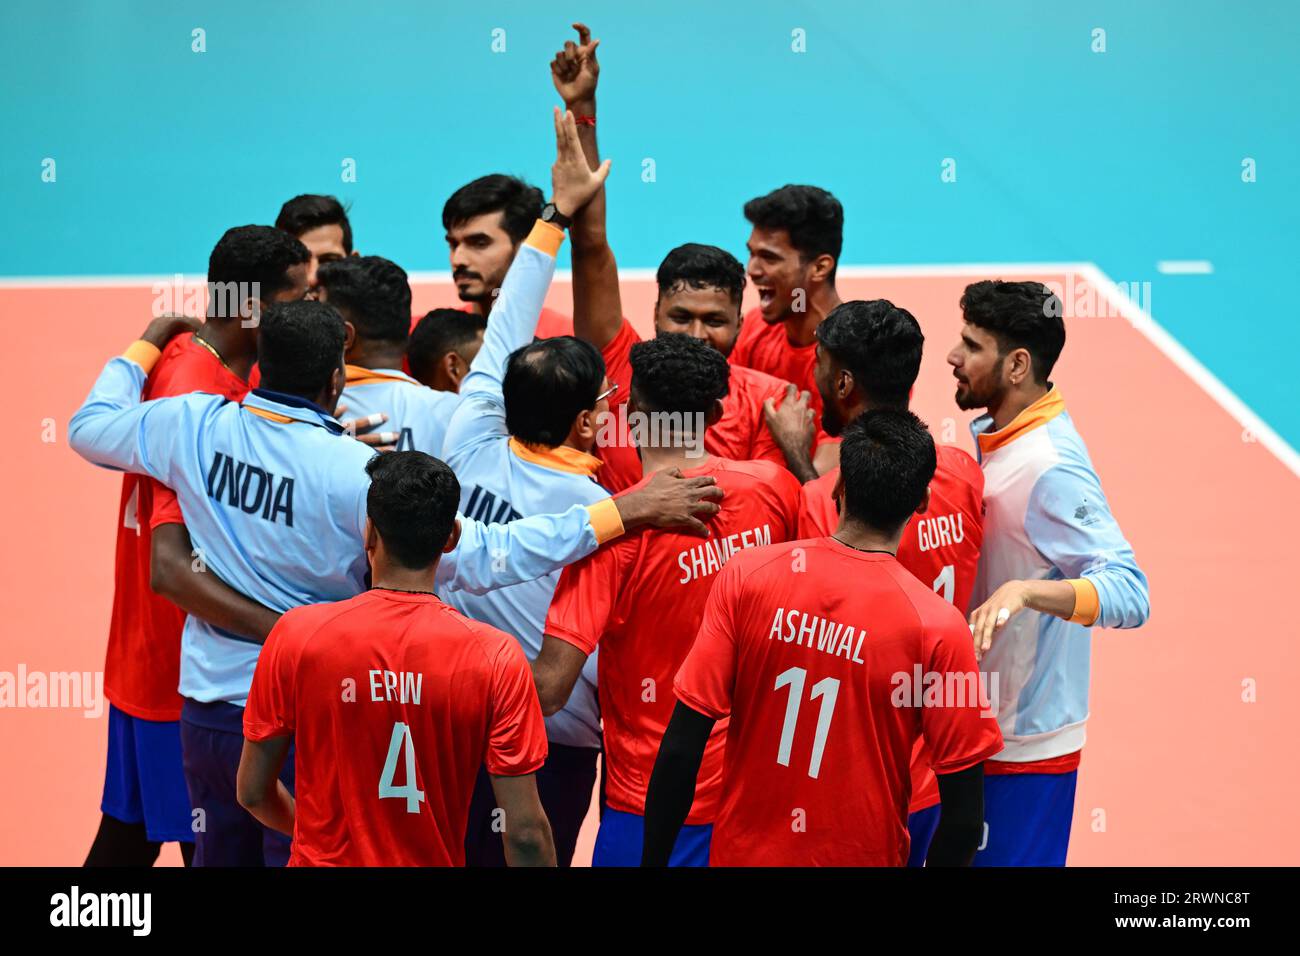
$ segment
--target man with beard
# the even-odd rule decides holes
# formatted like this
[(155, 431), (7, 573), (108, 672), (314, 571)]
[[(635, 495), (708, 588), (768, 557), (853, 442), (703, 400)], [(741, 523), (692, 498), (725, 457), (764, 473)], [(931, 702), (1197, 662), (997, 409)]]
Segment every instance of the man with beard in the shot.
[(1111, 511), (1085, 446), (1049, 377), (1066, 341), (1060, 300), (1040, 282), (982, 281), (967, 287), (961, 301), (964, 321), (960, 340), (947, 357), (957, 381), (956, 400), (960, 408), (988, 410), (971, 424), (985, 480), (985, 538), (974, 589), (970, 624), (982, 672), (999, 675), (998, 718), (1006, 748), (986, 763), (985, 808), (986, 841), (975, 866), (1064, 866), (1068, 846), (1077, 776), (1088, 714), (1091, 627), (1128, 628), (1143, 625), (1150, 612), (1147, 580)]
[[(512, 176), (492, 174), (474, 180), (455, 191), (444, 205), (442, 219), (448, 245), (452, 277), (465, 310), (488, 318), (509, 267), (542, 211), (543, 197), (540, 189)], [(539, 339), (573, 333), (573, 322), (567, 315), (543, 307), (535, 334)]]

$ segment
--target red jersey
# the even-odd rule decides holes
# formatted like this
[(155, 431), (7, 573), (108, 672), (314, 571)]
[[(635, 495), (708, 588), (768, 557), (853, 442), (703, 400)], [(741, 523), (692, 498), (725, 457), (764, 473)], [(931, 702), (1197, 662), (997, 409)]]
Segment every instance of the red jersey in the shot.
[(283, 735), (295, 736), (296, 814), (290, 866), (464, 866), (464, 839), (471, 796), (480, 765), (498, 777), (534, 773), (546, 761), (547, 745), (543, 718), (530, 667), (516, 639), (492, 627), (466, 618), (433, 595), (374, 589), (346, 601), (300, 607), (287, 612), (272, 630), (259, 657), (244, 715), (244, 737), (256, 741)]
[[(737, 555), (721, 572), (709, 597), (699, 634), (675, 681), (676, 696), (693, 709), (717, 719), (729, 716), (722, 799), (710, 847), (712, 866), (905, 865), (910, 850), (906, 820), (910, 787), (909, 763), (918, 737), (925, 740), (937, 771), (958, 772), (998, 752), (1003, 745), (994, 710), (983, 699), (969, 630), (961, 614), (887, 554), (858, 551), (828, 537), (801, 540)], [(914, 676), (960, 677), (962, 693), (921, 707), (905, 684)]]
[[(898, 559), (905, 568), (964, 613), (968, 611), (975, 580), (982, 539), (984, 477), (982, 470), (969, 454), (952, 445), (936, 445), (937, 467), (930, 485), (931, 501), (926, 512), (911, 517), (900, 541)], [(839, 520), (833, 493), (840, 472), (837, 468), (802, 486), (798, 532), (801, 537), (831, 535)]]
[[(930, 485), (931, 501), (925, 514), (912, 516), (903, 534), (898, 551), (899, 563), (963, 613), (967, 612), (975, 580), (982, 540), (984, 474), (972, 457), (954, 446), (936, 445), (937, 467)], [(839, 524), (833, 492), (839, 475), (839, 467), (802, 486), (798, 535), (802, 537), (829, 536)], [(928, 756), (921, 747), (913, 760), (911, 813), (940, 803), (937, 780), (930, 767)]]
[[(733, 365), (730, 370), (728, 395), (724, 397), (722, 418), (705, 431), (704, 448), (709, 454), (735, 461), (766, 460), (785, 467), (785, 459), (766, 425), (763, 403), (769, 397), (780, 403), (788, 383), (761, 372)], [(597, 454), (604, 462), (597, 476), (602, 486), (612, 493), (622, 492), (642, 479), (641, 461), (629, 434), (627, 419), (619, 413), (629, 398), (632, 375), (630, 357), (631, 347), (641, 340), (629, 322), (624, 321), (619, 334), (601, 350), (609, 380), (620, 387), (611, 397), (612, 429), (603, 445), (598, 439)]]
[[(614, 809), (642, 816), (652, 769), (675, 703), (668, 687), (696, 637), (711, 584), (726, 561), (741, 550), (788, 540), (794, 533), (799, 486), (789, 471), (767, 462), (736, 462), (714, 457), (705, 465), (684, 471), (685, 476), (713, 476), (724, 491), (720, 512), (709, 520), (711, 538), (644, 528), (613, 542), (562, 571), (543, 632), (568, 642), (589, 655), (599, 643), (598, 686), (607, 772), (606, 799)], [(712, 823), (721, 793), (725, 721), (720, 721), (705, 750), (688, 824)]]
[(762, 318), (760, 309), (756, 307), (744, 316), (741, 331), (729, 359), (733, 365), (751, 368), (795, 384), (798, 389), (808, 390), (819, 417), (822, 409), (821, 397), (815, 382), (816, 343), (798, 347), (789, 342), (784, 322), (768, 323)]
[(535, 332), (535, 338), (545, 338), (574, 335), (573, 317), (545, 307), (541, 311)]
[[(152, 529), (163, 523), (183, 523), (178, 502), (172, 491), (147, 476), (128, 474), (123, 477), (115, 555), (115, 591), (105, 663), (104, 690), (112, 705), (135, 718), (157, 721), (179, 720), (182, 700), (177, 691), (184, 612), (152, 591), (150, 577)], [(141, 391), (143, 400), (181, 395), (197, 391), (219, 394), (236, 401), (244, 398), (250, 386), (229, 369), (209, 350), (194, 341), (193, 334), (183, 334), (170, 340)]]

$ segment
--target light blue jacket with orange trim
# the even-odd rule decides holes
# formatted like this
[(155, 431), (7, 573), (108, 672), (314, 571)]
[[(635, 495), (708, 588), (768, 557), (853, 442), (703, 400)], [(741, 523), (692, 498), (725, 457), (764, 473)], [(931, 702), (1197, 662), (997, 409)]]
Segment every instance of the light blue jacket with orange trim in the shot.
[(971, 423), (985, 480), (984, 537), (971, 607), (979, 607), (1007, 580), (1068, 580), (1076, 590), (1076, 611), (1070, 621), (1026, 609), (1009, 619), (981, 661), (997, 711), (1006, 749), (993, 759), (1021, 764), (1071, 755), (1084, 747), (1090, 681), (1091, 627), (1132, 628), (1145, 623), (1150, 611), (1148, 583), (1107, 502), (1085, 446), (1058, 391), (1053, 388), (1003, 429), (991, 432), (992, 418), (985, 414)]
[(430, 389), (399, 369), (369, 369), (348, 364), (345, 386), (340, 402), (347, 406), (346, 419), (358, 419), (377, 413), (386, 413), (389, 419), (375, 431), (396, 433), (395, 451), (418, 450), (441, 459), (447, 425), (461, 398), (457, 393)]
[[(239, 404), (203, 392), (140, 403), (141, 388), (158, 350), (139, 342), (125, 356), (111, 359), (69, 425), (70, 444), (83, 458), (101, 466), (151, 475), (177, 492), (198, 557), (227, 584), (265, 606), (282, 612), (304, 604), (343, 600), (364, 590), (367, 562), (363, 546), (369, 478), (364, 470), (373, 450), (345, 435), (336, 420), (311, 402), (258, 389)], [(487, 525), (461, 517), (462, 535), (457, 549), (442, 557), (437, 576), (439, 591), (464, 589), (479, 592), (545, 575), (587, 554), (622, 529), (615, 506), (608, 500), (591, 508), (577, 507), (509, 525)], [(183, 631), (180, 693), (195, 700), (245, 704), (260, 646), (190, 616)]]
[[(565, 446), (550, 448), (528, 446), (511, 437), (507, 428), (503, 381), (510, 353), (531, 342), (553, 273), (563, 231), (539, 221), (517, 252), (495, 302), (481, 348), (461, 385), (461, 402), (448, 427), (444, 450), (446, 459), (461, 480), (461, 510), (482, 520), (509, 521), (603, 498), (608, 494), (593, 478), (600, 459)], [(447, 599), (458, 611), (516, 636), (531, 661), (540, 652), (546, 615), (560, 575), (556, 573), (483, 595), (452, 595)], [(596, 691), (596, 658), (591, 654), (564, 708), (546, 719), (548, 740), (568, 746), (598, 748), (602, 742)]]

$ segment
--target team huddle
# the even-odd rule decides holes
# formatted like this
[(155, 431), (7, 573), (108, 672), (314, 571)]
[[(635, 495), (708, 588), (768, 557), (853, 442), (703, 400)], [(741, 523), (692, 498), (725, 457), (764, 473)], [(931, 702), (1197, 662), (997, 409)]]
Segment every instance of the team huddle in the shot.
[[(346, 211), (333, 196), (303, 195), (286, 202), (274, 225), (229, 228), (210, 253), (206, 318), (163, 315), (102, 372), (69, 426), (71, 446), (90, 463), (125, 471), (118, 517), (115, 588), (105, 669), (110, 731), (101, 823), (87, 865), (150, 865), (173, 840), (192, 865), (569, 865), (596, 792), (600, 815), (594, 866), (1064, 865), (1088, 710), (1090, 627), (1139, 627), (1149, 615), (1148, 587), (1050, 374), (1066, 343), (1060, 300), (1039, 282), (976, 281), (962, 295), (963, 333), (948, 355), (959, 409), (982, 411), (971, 426), (979, 459), (934, 439), (908, 407), (926, 343), (910, 311), (887, 300), (841, 301), (835, 287), (845, 213), (827, 190), (790, 184), (746, 203), (748, 265), (717, 246), (687, 243), (670, 250), (658, 268), (653, 337), (643, 341), (624, 316), (596, 136), (597, 42), (578, 24), (553, 63), (556, 152), (550, 197), (515, 177), (489, 174), (456, 190), (442, 211), (459, 305), (413, 317), (408, 274), (391, 260), (356, 252)], [(572, 245), (572, 315), (544, 307), (564, 239)], [(760, 304), (741, 315), (747, 281)]]

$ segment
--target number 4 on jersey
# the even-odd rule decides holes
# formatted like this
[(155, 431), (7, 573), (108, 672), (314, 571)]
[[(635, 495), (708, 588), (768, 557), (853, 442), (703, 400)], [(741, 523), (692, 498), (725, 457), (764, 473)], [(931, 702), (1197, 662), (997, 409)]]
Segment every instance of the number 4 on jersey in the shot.
[[(378, 798), (405, 798), (407, 802), (407, 813), (420, 813), (419, 804), (425, 800), (425, 795), (416, 785), (415, 754), (409, 726), (402, 722), (395, 722), (384, 766), (379, 783)], [(394, 778), (400, 751), (405, 757), (405, 784), (399, 786), (394, 783)]]

